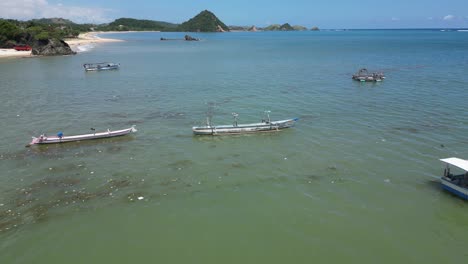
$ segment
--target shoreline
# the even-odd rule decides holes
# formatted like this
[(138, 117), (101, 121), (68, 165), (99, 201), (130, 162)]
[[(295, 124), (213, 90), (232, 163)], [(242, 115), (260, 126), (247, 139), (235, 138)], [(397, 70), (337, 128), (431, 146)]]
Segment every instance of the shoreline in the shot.
[(72, 50), (78, 53), (81, 52), (88, 50), (89, 45), (102, 43), (119, 42), (123, 42), (124, 40), (117, 39), (103, 38), (99, 37), (98, 34), (113, 33), (115, 32), (85, 32), (87, 33), (83, 33), (79, 34), (77, 38), (64, 39), (65, 42), (69, 45)]
[(34, 57), (34, 55), (32, 55), (31, 51), (17, 51), (14, 49), (6, 49), (2, 48), (1, 50), (0, 48), (0, 59), (3, 58), (19, 58), (30, 57)]
[[(87, 50), (91, 49), (95, 47), (93, 46), (101, 43), (124, 42), (126, 40), (99, 37), (98, 35), (103, 34), (119, 34), (139, 32), (154, 32), (156, 33), (161, 31), (94, 31), (92, 32), (80, 33), (77, 38), (73, 38), (63, 39), (70, 47), (73, 51), (79, 53), (89, 51)], [(30, 51), (18, 51), (11, 49), (2, 48), (0, 51), (0, 59), (5, 58), (24, 58), (37, 57)]]

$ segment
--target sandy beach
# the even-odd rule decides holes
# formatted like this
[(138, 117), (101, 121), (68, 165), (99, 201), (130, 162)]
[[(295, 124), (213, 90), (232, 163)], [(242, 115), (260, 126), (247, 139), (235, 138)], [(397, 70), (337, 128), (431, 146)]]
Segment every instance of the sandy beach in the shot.
[(83, 33), (78, 36), (78, 38), (68, 39), (63, 40), (69, 45), (72, 50), (76, 52), (80, 52), (88, 50), (90, 46), (92, 46), (95, 44), (113, 42), (120, 42), (124, 40), (115, 39), (103, 38), (102, 38), (98, 36), (98, 34), (109, 33), (113, 33), (111, 32), (86, 32), (88, 33)]
[(32, 56), (31, 53), (31, 51), (17, 51), (14, 49), (0, 49), (0, 58), (13, 58), (24, 57), (28, 57)]
[[(64, 40), (70, 47), (73, 51), (78, 52), (82, 52), (88, 50), (94, 46), (95, 44), (113, 42), (120, 42), (124, 40), (104, 38), (98, 37), (98, 34), (109, 33), (113, 32), (89, 32), (80, 34), (77, 38), (69, 39)], [(13, 49), (0, 49), (0, 58), (15, 58), (32, 57), (31, 51), (17, 51)]]

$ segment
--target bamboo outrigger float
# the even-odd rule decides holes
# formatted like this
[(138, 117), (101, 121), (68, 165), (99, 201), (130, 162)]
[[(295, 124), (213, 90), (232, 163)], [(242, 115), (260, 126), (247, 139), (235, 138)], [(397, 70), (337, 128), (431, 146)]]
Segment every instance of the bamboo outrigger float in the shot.
[[(132, 127), (125, 129), (112, 131), (108, 129), (108, 131), (95, 133), (79, 135), (69, 136), (64, 136), (62, 132), (60, 132), (55, 136), (47, 136), (44, 134), (37, 137), (33, 137), (31, 142), (26, 147), (33, 145), (40, 144), (51, 144), (71, 142), (79, 141), (96, 139), (123, 136), (133, 132), (137, 132), (134, 125)], [(90, 129), (93, 130), (95, 129)]]
[(298, 118), (282, 120), (278, 121), (271, 121), (269, 115), (270, 111), (265, 111), (266, 119), (263, 119), (261, 123), (239, 124), (237, 120), (238, 114), (233, 112), (234, 121), (232, 125), (225, 125), (215, 126), (211, 125), (210, 121), (207, 117), (207, 125), (205, 126), (193, 127), (192, 130), (195, 135), (213, 135), (236, 134), (250, 133), (261, 132), (272, 132), (277, 131), (294, 126), (298, 119)]

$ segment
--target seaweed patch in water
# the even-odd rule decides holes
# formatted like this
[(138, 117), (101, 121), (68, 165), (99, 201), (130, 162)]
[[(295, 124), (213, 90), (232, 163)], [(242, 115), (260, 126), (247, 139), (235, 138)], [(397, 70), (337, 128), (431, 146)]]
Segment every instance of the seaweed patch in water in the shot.
[(186, 159), (184, 160), (179, 160), (175, 162), (169, 164), (168, 167), (179, 170), (180, 169), (189, 167), (193, 165), (194, 164), (193, 161)]
[(86, 166), (82, 164), (77, 164), (70, 163), (66, 164), (60, 164), (60, 166), (54, 167), (50, 167), (47, 169), (46, 170), (50, 173), (62, 173), (66, 172), (69, 173), (73, 171), (77, 171), (82, 170), (86, 168)]
[(232, 163), (231, 166), (233, 168), (245, 168), (246, 166), (241, 163), (235, 162), (237, 163)]
[(121, 152), (123, 148), (120, 146), (116, 145), (112, 145), (112, 146), (106, 148), (106, 152), (110, 153), (114, 153)]
[(321, 179), (322, 178), (318, 175), (311, 174), (309, 175), (308, 176), (307, 174), (306, 179), (310, 181), (311, 180), (316, 181)]
[[(114, 197), (113, 194), (122, 188), (126, 188), (132, 184), (128, 179), (112, 179), (106, 182), (103, 186), (99, 187), (94, 191), (86, 191), (85, 188), (76, 188), (81, 179), (66, 177), (64, 178), (46, 178), (36, 182), (27, 187), (18, 190), (15, 197), (11, 200), (15, 202), (10, 204), (2, 211), (0, 211), (0, 232), (12, 229), (21, 225), (46, 221), (51, 217), (51, 209), (65, 207), (74, 204), (82, 204), (86, 202), (97, 198)], [(2, 209), (6, 206), (3, 204)]]
[(419, 133), (420, 131), (418, 129), (410, 127), (395, 127), (394, 130), (407, 132), (414, 133)]
[(154, 112), (149, 114), (144, 118), (149, 120), (156, 119), (185, 119), (185, 113), (181, 112), (174, 112), (168, 111), (170, 112)]

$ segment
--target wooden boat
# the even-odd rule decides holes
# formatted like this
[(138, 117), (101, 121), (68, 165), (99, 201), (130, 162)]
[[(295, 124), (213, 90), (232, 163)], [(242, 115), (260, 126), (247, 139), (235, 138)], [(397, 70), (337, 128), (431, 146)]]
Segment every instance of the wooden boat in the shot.
[[(456, 157), (442, 159), (440, 160), (448, 165), (444, 171), (444, 176), (441, 178), (442, 188), (450, 192), (463, 199), (468, 200), (468, 160), (464, 160)], [(453, 174), (450, 171), (450, 165), (454, 166), (463, 171), (463, 173)]]
[(44, 134), (37, 137), (33, 137), (31, 142), (27, 146), (39, 144), (47, 144), (62, 143), (79, 141), (96, 139), (123, 136), (133, 132), (138, 132), (133, 125), (132, 127), (125, 129), (112, 131), (108, 130), (105, 132), (92, 133), (88, 134), (69, 136), (65, 136), (60, 132), (55, 136), (47, 136)]
[(120, 65), (121, 64), (108, 62), (103, 62), (101, 63), (89, 63), (83, 64), (85, 71), (95, 71), (112, 70), (119, 69)]
[(278, 121), (271, 121), (269, 115), (269, 111), (266, 112), (267, 119), (261, 120), (263, 121), (259, 123), (243, 124), (238, 124), (237, 121), (238, 114), (233, 113), (234, 121), (232, 125), (226, 125), (214, 126), (210, 124), (209, 119), (207, 119), (207, 125), (203, 126), (193, 127), (192, 130), (194, 134), (199, 135), (212, 135), (235, 134), (249, 133), (262, 132), (270, 132), (277, 131), (294, 126), (298, 119), (298, 118), (282, 120)]
[(357, 73), (352, 76), (352, 79), (355, 80), (362, 82), (379, 82), (386, 78), (382, 72), (379, 72), (369, 73), (367, 69), (363, 68), (364, 69), (360, 69)]

